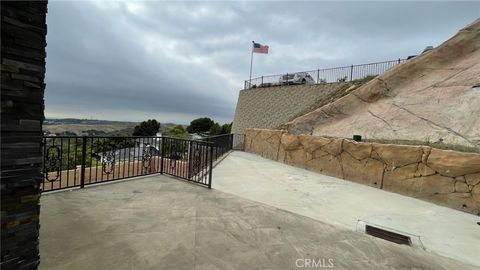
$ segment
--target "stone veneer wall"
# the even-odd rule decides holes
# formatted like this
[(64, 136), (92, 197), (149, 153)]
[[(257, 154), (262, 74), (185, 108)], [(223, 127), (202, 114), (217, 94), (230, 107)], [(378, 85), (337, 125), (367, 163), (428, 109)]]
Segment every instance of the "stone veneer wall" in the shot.
[(292, 135), (283, 130), (247, 129), (245, 133), (245, 151), (261, 155), (263, 157), (324, 174), (360, 183), (424, 200), (467, 212), (480, 215), (480, 154), (441, 150), (425, 146), (418, 146), (396, 145), (360, 142), (345, 139), (318, 137), (307, 135)]
[(232, 128), (232, 133), (243, 134), (246, 128), (277, 128), (295, 118), (316, 108), (314, 105), (321, 99), (324, 98), (337, 91), (343, 91), (350, 82), (343, 83), (334, 83), (314, 85), (306, 85), (284, 86), (246, 89), (240, 91), (237, 103), (235, 115)]
[(25, 2), (1, 1), (1, 8), (1, 250), (0, 269), (37, 269), (39, 262), (38, 237), (39, 231), (39, 213), (40, 183), (42, 179), (41, 171), (43, 158), (41, 145), (42, 141), (42, 122), (44, 118), (43, 108), (45, 64), (46, 51), (45, 53), (47, 28), (46, 23), (47, 1)]

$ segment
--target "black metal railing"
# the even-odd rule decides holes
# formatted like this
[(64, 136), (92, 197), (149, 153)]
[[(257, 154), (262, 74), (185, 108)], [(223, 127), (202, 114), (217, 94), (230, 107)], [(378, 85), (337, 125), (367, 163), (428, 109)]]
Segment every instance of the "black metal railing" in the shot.
[(188, 180), (211, 188), (211, 173), (212, 163), (213, 143), (202, 141), (186, 140), (177, 138), (161, 137), (85, 137), (56, 136), (56, 137), (43, 137), (44, 167), (44, 179), (42, 185), (42, 190), (47, 191), (78, 187), (82, 188), (86, 185), (99, 183), (152, 174), (163, 173)]
[(213, 160), (216, 161), (220, 157), (231, 150), (243, 150), (244, 146), (244, 134), (224, 134), (220, 135), (212, 136), (204, 138), (205, 141), (213, 143), (214, 148), (213, 149)]
[[(355, 65), (346, 66), (305, 71), (263, 76), (246, 80), (244, 84), (244, 89), (275, 86), (291, 84), (310, 83), (318, 84), (327, 83), (349, 81), (357, 80), (372, 76), (380, 75), (391, 68), (407, 60), (408, 59), (397, 59), (397, 60)], [(292, 75), (297, 73), (303, 73), (308, 74), (308, 78), (296, 81), (294, 80)]]
[(111, 137), (106, 136), (100, 137), (85, 136), (81, 137), (69, 136), (43, 136), (44, 168), (43, 167), (44, 177), (42, 185), (42, 192), (77, 187), (82, 188), (86, 185), (118, 180), (152, 174), (162, 173), (185, 179), (211, 188), (212, 179), (212, 165), (214, 161), (232, 149), (243, 150), (244, 134), (226, 134), (217, 136), (208, 137), (202, 140), (189, 140), (167, 137)]

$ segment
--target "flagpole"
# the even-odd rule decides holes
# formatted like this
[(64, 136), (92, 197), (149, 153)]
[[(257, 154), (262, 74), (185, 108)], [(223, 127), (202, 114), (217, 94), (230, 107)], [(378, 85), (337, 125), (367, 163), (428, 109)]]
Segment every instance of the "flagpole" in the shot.
[(251, 79), (252, 75), (253, 59), (253, 47), (254, 41), (252, 41), (251, 56), (250, 74), (249, 81), (249, 89), (251, 86)]

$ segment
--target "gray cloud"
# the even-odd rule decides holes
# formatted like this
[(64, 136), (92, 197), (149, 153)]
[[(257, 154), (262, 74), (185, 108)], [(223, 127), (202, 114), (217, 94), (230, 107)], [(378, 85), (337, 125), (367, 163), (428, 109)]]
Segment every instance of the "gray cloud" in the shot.
[(49, 2), (48, 23), (46, 117), (89, 117), (118, 120), (143, 120), (149, 118), (187, 124), (193, 117), (208, 116), (220, 122), (232, 121), (239, 88), (243, 87), (243, 80), (248, 79), (251, 39), (268, 45), (271, 49), (270, 55), (255, 55), (254, 76), (394, 59), (418, 53), (427, 45), (438, 45), (479, 16), (480, 2), (347, 2), (341, 3), (321, 2), (87, 2)]

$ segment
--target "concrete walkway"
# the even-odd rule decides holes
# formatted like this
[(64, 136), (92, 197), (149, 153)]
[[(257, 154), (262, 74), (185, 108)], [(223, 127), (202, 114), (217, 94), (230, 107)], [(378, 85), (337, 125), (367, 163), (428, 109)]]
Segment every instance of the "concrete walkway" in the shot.
[(480, 226), (475, 223), (480, 221), (479, 217), (398, 194), (392, 193), (336, 178), (322, 175), (262, 158), (253, 154), (242, 152), (232, 152), (214, 169), (213, 180), (213, 188), (232, 194), (266, 204), (350, 230), (359, 230), (364, 223), (373, 224), (410, 235), (416, 246), (415, 250), (422, 251), (422, 247), (426, 250), (480, 267)]
[[(41, 269), (100, 269), (104, 270), (133, 269), (242, 269), (304, 269), (315, 260), (316, 268), (345, 269), (475, 269), (462, 263), (430, 253), (417, 251), (409, 247), (394, 244), (265, 205), (216, 190), (211, 190), (162, 175), (90, 187), (83, 189), (41, 195), (40, 240)], [(227, 166), (234, 158), (236, 154), (225, 161)], [(238, 181), (245, 180), (239, 176)]]

